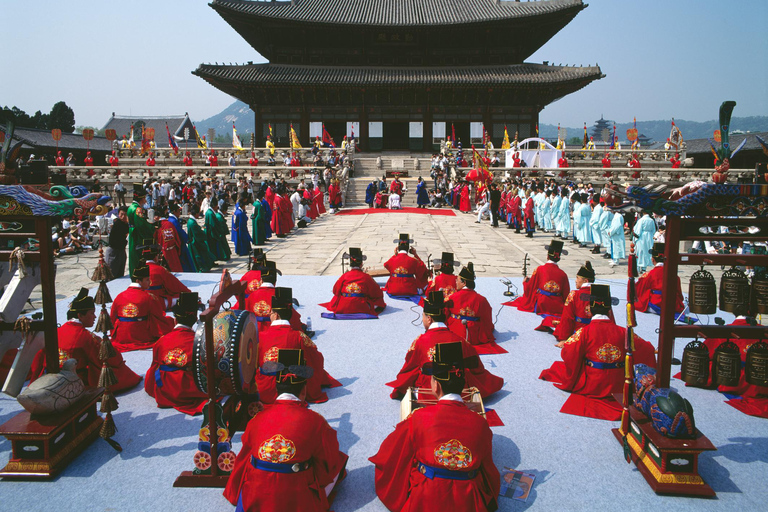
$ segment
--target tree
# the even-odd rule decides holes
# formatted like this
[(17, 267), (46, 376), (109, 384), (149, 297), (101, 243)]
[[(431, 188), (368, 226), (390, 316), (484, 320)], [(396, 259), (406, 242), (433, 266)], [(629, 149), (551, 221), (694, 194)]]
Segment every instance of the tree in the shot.
[(65, 133), (73, 133), (75, 129), (75, 117), (74, 112), (63, 100), (54, 105), (48, 117), (48, 129), (59, 129)]
[(581, 146), (583, 143), (583, 139), (579, 137), (572, 137), (567, 140), (567, 145), (570, 146)]
[(48, 129), (49, 119), (50, 116), (47, 114), (43, 114), (39, 109), (30, 119), (29, 127), (33, 128), (42, 129)]

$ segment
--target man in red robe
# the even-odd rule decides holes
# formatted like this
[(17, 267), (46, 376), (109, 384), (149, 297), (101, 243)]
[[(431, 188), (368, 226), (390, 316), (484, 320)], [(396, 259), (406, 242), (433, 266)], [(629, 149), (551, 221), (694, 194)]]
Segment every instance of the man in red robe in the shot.
[(163, 335), (168, 333), (174, 326), (174, 319), (166, 316), (164, 303), (148, 291), (150, 284), (150, 268), (145, 264), (139, 264), (132, 273), (132, 282), (126, 290), (117, 295), (112, 305), (110, 316), (113, 327), (111, 337), (113, 345), (117, 351), (124, 352), (149, 348)]
[(309, 202), (309, 206), (307, 211), (307, 215), (310, 219), (314, 220), (319, 217), (319, 213), (317, 203), (314, 199), (315, 195), (312, 184), (308, 183), (304, 191), (303, 196)]
[(311, 368), (307, 366), (301, 350), (279, 350), (277, 363), (267, 363), (260, 372), (274, 375), (277, 398), (274, 404), (268, 405), (258, 415), (258, 421), (249, 422), (242, 437), (242, 447), (237, 456), (233, 471), (228, 480), (224, 493), (226, 499), (243, 511), (286, 512), (291, 511), (328, 511), (332, 500), (334, 487), (346, 476), (345, 469), (348, 456), (340, 451), (336, 433), (322, 416), (306, 407), (306, 383), (313, 373)]
[(409, 246), (413, 241), (405, 234), (400, 234), (394, 257), (393, 255), (383, 266), (391, 273), (384, 289), (390, 296), (409, 296), (420, 295), (428, 283), (429, 273), (425, 265), (414, 248)]
[[(555, 362), (552, 367), (542, 372), (539, 379), (553, 382), (560, 389), (572, 392), (559, 412), (607, 420), (620, 420), (622, 406), (614, 400), (612, 393), (622, 392), (625, 375), (624, 367), (626, 354), (625, 345), (626, 329), (615, 324), (608, 316), (613, 301), (609, 285), (591, 285), (590, 306), (593, 315), (590, 323), (579, 330), (563, 343), (561, 354), (563, 361)], [(634, 364), (642, 363), (655, 368), (654, 346), (635, 334), (634, 339)]]
[[(306, 395), (306, 400), (311, 403), (322, 403), (329, 400), (322, 387), (339, 387), (341, 384), (324, 370), (324, 358), (316, 346), (306, 334), (292, 327), (290, 321), (294, 312), (292, 304), (277, 296), (273, 296), (271, 303), (270, 326), (259, 334), (258, 360), (260, 368), (268, 361), (277, 361), (279, 351), (285, 349), (298, 349), (302, 350), (308, 366), (313, 369), (313, 376), (307, 380)], [(277, 397), (274, 378), (257, 372), (256, 381), (260, 401), (265, 404), (273, 404)]]
[(458, 289), (458, 277), (454, 273), (454, 268), (461, 264), (454, 260), (454, 254), (450, 252), (442, 252), (441, 259), (437, 259), (433, 260), (435, 269), (439, 269), (440, 273), (431, 280), (425, 290), (425, 295), (429, 295), (431, 291), (441, 291), (444, 293), (446, 300)]
[(55, 162), (56, 166), (64, 166), (65, 164), (65, 159), (62, 155), (62, 151), (57, 151), (57, 155), (55, 158)]
[(467, 213), (471, 211), (470, 193), (469, 189), (469, 185), (465, 182), (462, 187), (460, 193), (460, 204), (459, 208), (461, 212)]
[(158, 262), (160, 253), (160, 246), (154, 244), (154, 239), (144, 239), (142, 246), (137, 248), (141, 253), (142, 257), (145, 261), (150, 270), (150, 284), (148, 291), (162, 301), (165, 305), (164, 310), (169, 311), (181, 292), (189, 292), (190, 290), (177, 278)]
[(273, 232), (280, 238), (284, 238), (291, 228), (292, 220), (292, 206), (282, 187), (277, 189), (277, 192), (274, 197), (274, 210), (272, 215), (271, 226)]
[(520, 233), (520, 229), (523, 227), (522, 216), (522, 199), (519, 195), (517, 189), (513, 189), (511, 200), (510, 212), (511, 220), (510, 227), (514, 227), (516, 233)]
[(486, 419), (466, 407), (460, 395), (466, 384), (465, 378), (466, 372), (461, 343), (437, 343), (433, 362), (425, 364), (421, 371), (431, 376), (430, 387), (438, 398), (437, 404), (417, 409), (406, 419), (399, 423), (395, 429), (383, 442), (377, 454), (369, 459), (375, 466), (375, 486), (377, 495), (389, 511), (444, 511), (473, 512), (498, 510), (497, 499), (500, 489), (500, 476), (492, 457), (492, 434)]
[(447, 311), (447, 325), (450, 330), (469, 343), (473, 345), (478, 354), (506, 353), (507, 351), (495, 343), (494, 328), (491, 307), (487, 299), (475, 291), (475, 275), (471, 261), (459, 272), (458, 289), (451, 296)]
[(265, 330), (270, 326), (271, 304), (272, 298), (275, 294), (275, 285), (277, 277), (277, 270), (274, 265), (274, 262), (266, 262), (270, 265), (261, 268), (261, 285), (248, 296), (245, 301), (245, 309), (255, 314), (258, 325), (259, 333)]
[(163, 257), (170, 272), (182, 272), (181, 255), (182, 242), (174, 226), (167, 218), (168, 207), (165, 205), (159, 205), (154, 209), (159, 220), (158, 228), (155, 232), (155, 243), (161, 247)]
[(399, 176), (396, 176), (394, 180), (392, 182), (390, 186), (390, 193), (395, 193), (401, 196), (402, 198), (404, 186), (402, 182), (400, 181)]
[(322, 191), (318, 188), (313, 188), (313, 204), (316, 208), (318, 215), (326, 213), (324, 205), (324, 195)]
[(547, 248), (547, 262), (535, 269), (531, 277), (524, 280), (524, 294), (513, 301), (503, 304), (516, 307), (521, 311), (534, 313), (543, 316), (551, 315), (558, 316), (562, 315), (565, 297), (570, 293), (570, 286), (567, 275), (559, 268), (557, 264), (563, 251), (563, 242), (559, 240), (552, 240)]
[[(636, 284), (636, 293), (637, 299), (634, 305), (636, 311), (660, 314), (663, 289), (663, 272), (665, 244), (656, 242), (653, 246), (651, 250), (652, 259), (654, 263), (654, 267), (640, 276)], [(681, 287), (680, 278), (677, 277), (676, 289), (675, 310), (676, 313), (682, 313), (685, 309)]]
[[(245, 298), (247, 299), (250, 294), (261, 286), (261, 272), (260, 268), (266, 265), (267, 260), (266, 255), (262, 248), (254, 248), (249, 263), (249, 270), (238, 280), (246, 283)], [(241, 305), (238, 300), (233, 308), (236, 310), (244, 309), (245, 305)]]
[(319, 304), (333, 313), (329, 317), (334, 318), (338, 315), (344, 315), (340, 318), (357, 319), (374, 318), (386, 308), (386, 304), (383, 299), (383, 293), (380, 287), (370, 275), (361, 270), (362, 262), (366, 259), (360, 248), (350, 247), (349, 254), (350, 270), (344, 273), (335, 283), (333, 289), (333, 299), (327, 303)]
[(526, 197), (526, 201), (524, 210), (525, 220), (525, 224), (526, 236), (533, 239), (533, 234), (535, 231), (535, 224), (534, 203), (532, 195), (535, 191), (535, 187), (530, 189), (527, 189), (525, 193)]
[(443, 291), (434, 291), (429, 293), (424, 302), (422, 321), (426, 331), (413, 342), (406, 355), (404, 364), (395, 381), (386, 384), (394, 389), (389, 397), (400, 400), (409, 387), (424, 388), (430, 388), (430, 378), (420, 373), (420, 369), (425, 363), (433, 361), (436, 344), (443, 343), (458, 342), (462, 344), (462, 351), (464, 359), (473, 359), (478, 362), (465, 374), (467, 387), (476, 387), (482, 396), (486, 397), (501, 389), (504, 383), (503, 379), (492, 374), (486, 370), (478, 357), (475, 348), (449, 329), (446, 324), (446, 304)]
[[(88, 296), (88, 289), (82, 288), (71, 304), (67, 312), (67, 321), (58, 330), (59, 364), (62, 365), (67, 359), (77, 359), (76, 372), (86, 386), (98, 387), (99, 379), (103, 364), (99, 356), (102, 341), (100, 337), (87, 330), (95, 324), (96, 319), (94, 299)], [(113, 393), (133, 388), (141, 381), (141, 377), (132, 371), (126, 364), (121, 354), (118, 353), (106, 362), (118, 381), (109, 388)], [(30, 372), (30, 383), (45, 374), (46, 363), (45, 352), (42, 348), (36, 355), (33, 361)]]
[(199, 296), (194, 292), (182, 292), (173, 310), (176, 320), (176, 325), (173, 330), (161, 337), (153, 347), (153, 361), (145, 377), (144, 390), (156, 400), (158, 407), (163, 408), (172, 407), (185, 414), (194, 415), (201, 413), (208, 399), (208, 394), (199, 390), (193, 376), (195, 370), (194, 357), (194, 340), (195, 334), (193, 327), (197, 319)]
[(92, 167), (93, 165), (93, 159), (90, 151), (87, 151), (87, 152), (86, 156), (84, 160), (84, 164), (86, 168), (87, 169), (86, 174), (89, 178), (95, 175), (95, 173)]

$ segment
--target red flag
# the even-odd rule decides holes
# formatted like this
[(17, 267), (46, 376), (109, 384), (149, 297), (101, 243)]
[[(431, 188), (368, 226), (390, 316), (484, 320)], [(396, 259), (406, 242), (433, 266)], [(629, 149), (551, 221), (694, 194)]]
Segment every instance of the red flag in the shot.
[(452, 140), (454, 145), (457, 143), (455, 133), (455, 128), (452, 122)]
[(322, 128), (322, 141), (324, 146), (334, 148), (336, 147), (334, 142), (332, 138), (328, 132), (325, 128), (323, 123)]

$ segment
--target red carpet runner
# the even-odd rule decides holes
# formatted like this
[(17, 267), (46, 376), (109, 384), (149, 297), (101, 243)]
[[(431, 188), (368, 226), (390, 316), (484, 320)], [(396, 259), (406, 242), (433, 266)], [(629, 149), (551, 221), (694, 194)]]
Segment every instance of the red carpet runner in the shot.
[(454, 212), (451, 208), (425, 209), (408, 207), (397, 210), (392, 210), (384, 208), (371, 208), (342, 210), (334, 215), (357, 215), (381, 213), (408, 213), (434, 215), (451, 216), (455, 216)]

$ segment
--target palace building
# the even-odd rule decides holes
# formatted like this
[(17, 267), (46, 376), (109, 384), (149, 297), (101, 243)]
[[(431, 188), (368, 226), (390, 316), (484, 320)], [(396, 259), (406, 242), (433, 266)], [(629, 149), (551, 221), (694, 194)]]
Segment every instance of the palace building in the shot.
[(598, 66), (571, 67), (524, 62), (587, 6), (582, 0), (545, 0), (526, 2), (503, 0), (213, 0), (210, 6), (270, 63), (233, 65), (201, 64), (193, 73), (219, 89), (247, 103), (254, 112), (256, 140), (263, 141), (271, 123), (277, 145), (288, 145), (288, 126), (293, 125), (303, 145), (321, 133), (323, 124), (338, 145), (343, 135), (354, 135), (362, 150), (392, 150), (433, 151), (440, 140), (455, 134), (465, 147), (482, 142), (483, 125), (498, 148), (506, 126), (511, 138), (517, 130), (521, 139), (533, 135), (540, 111), (549, 104), (604, 76)]

